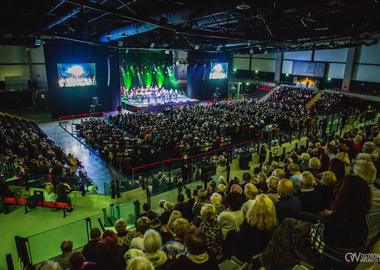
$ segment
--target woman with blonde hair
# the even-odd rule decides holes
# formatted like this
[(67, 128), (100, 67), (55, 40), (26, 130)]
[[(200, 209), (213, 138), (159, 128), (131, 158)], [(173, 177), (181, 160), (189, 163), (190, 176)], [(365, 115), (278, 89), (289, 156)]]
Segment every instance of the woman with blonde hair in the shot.
[(345, 175), (350, 175), (351, 173), (351, 166), (350, 166), (351, 164), (350, 159), (348, 153), (344, 152), (339, 152), (338, 154), (337, 152), (336, 158), (337, 158), (343, 161), (345, 168)]
[(181, 218), (182, 218), (182, 215), (180, 211), (174, 210), (171, 214), (170, 216), (167, 224), (170, 229), (173, 229), (173, 224), (176, 219)]
[(260, 193), (266, 193), (268, 189), (267, 184), (267, 177), (265, 173), (261, 172), (258, 175), (257, 182), (255, 184)]
[(335, 186), (337, 183), (337, 178), (335, 174), (330, 171), (326, 171), (322, 173), (322, 178), (319, 184), (315, 188), (315, 189), (320, 195), (322, 199), (323, 210), (324, 209), (330, 210), (331, 206), (332, 201), (333, 203), (334, 197), (334, 190)]
[(225, 256), (236, 255), (237, 258), (242, 261), (248, 261), (253, 255), (262, 253), (270, 239), (273, 232), (278, 224), (275, 207), (273, 201), (264, 194), (257, 195), (257, 197), (252, 206), (246, 215), (246, 219), (242, 224), (239, 231), (233, 231), (229, 232), (226, 238), (226, 245)]
[(242, 206), (242, 208), (244, 215), (245, 216), (253, 204), (255, 199), (259, 192), (255, 185), (248, 183), (245, 187), (244, 193), (248, 199)]

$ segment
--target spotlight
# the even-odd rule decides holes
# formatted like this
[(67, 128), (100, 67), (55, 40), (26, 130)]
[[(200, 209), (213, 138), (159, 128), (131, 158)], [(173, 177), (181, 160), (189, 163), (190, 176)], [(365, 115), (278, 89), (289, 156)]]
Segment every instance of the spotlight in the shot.
[(286, 77), (289, 77), (289, 75), (290, 74), (286, 73)]
[(176, 65), (180, 64), (179, 63), (179, 61), (176, 61)]
[(155, 44), (156, 43), (151, 43), (150, 48), (154, 48)]
[(331, 81), (331, 77), (330, 78), (329, 76), (328, 81)]
[(236, 72), (237, 70), (238, 69), (233, 69), (233, 72)]
[(255, 70), (256, 75), (259, 71), (257, 70)]
[(248, 86), (251, 84), (248, 82), (245, 84)]
[(165, 50), (165, 54), (167, 55), (171, 52), (169, 50)]
[(199, 50), (200, 46), (199, 45), (195, 45), (194, 48), (195, 50)]

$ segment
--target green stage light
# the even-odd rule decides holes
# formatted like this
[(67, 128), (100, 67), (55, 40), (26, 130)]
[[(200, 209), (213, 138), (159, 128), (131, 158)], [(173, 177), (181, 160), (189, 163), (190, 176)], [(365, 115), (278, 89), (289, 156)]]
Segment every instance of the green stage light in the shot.
[(329, 76), (328, 81), (331, 81), (331, 78)]
[(257, 70), (255, 70), (256, 75), (259, 71)]
[(234, 72), (238, 71), (236, 70), (238, 69), (233, 69)]
[(176, 61), (176, 65), (180, 64), (179, 63), (179, 61)]
[(248, 86), (251, 84), (248, 82), (245, 84)]
[(289, 77), (289, 74), (287, 72), (286, 77)]

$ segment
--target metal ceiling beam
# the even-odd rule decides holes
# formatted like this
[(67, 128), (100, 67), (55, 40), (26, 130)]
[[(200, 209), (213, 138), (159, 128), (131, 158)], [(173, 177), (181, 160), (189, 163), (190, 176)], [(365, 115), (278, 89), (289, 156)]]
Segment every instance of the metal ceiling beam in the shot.
[[(152, 25), (178, 33), (192, 36), (196, 36), (214, 38), (222, 39), (241, 40), (253, 40), (253, 37), (246, 37), (236, 36), (225, 34), (214, 34), (209, 32), (203, 31), (186, 30), (181, 27), (173, 25), (163, 23), (147, 18), (143, 18), (138, 16), (126, 14), (123, 12), (108, 6), (100, 5), (86, 0), (82, 1), (76, 0), (63, 0), (66, 2), (99, 11), (111, 14), (131, 20)], [(276, 41), (279, 42), (290, 43), (285, 41)]]
[[(98, 42), (92, 42), (84, 40), (73, 38), (62, 36), (56, 36), (58, 35), (51, 36), (47, 35), (42, 37), (41, 38), (45, 40), (48, 39), (60, 39), (70, 41), (87, 44), (97, 46), (105, 47), (118, 50), (124, 50), (128, 49), (133, 50), (144, 50), (142, 51), (151, 50), (157, 51), (174, 50), (178, 50), (189, 51), (194, 49), (173, 48), (167, 48), (169, 47), (161, 48), (140, 47), (123, 47), (113, 46), (111, 45)], [(201, 50), (199, 51), (206, 52), (210, 52), (214, 53), (219, 51), (216, 50)]]

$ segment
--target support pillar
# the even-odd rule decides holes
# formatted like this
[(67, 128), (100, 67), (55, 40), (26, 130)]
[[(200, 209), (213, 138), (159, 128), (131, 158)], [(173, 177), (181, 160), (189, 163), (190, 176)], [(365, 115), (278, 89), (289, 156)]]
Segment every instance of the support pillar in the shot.
[(281, 52), (277, 54), (277, 56), (275, 70), (274, 82), (277, 84), (280, 84), (280, 78), (282, 69), (283, 59), (283, 52)]
[(342, 90), (347, 91), (349, 90), (351, 80), (352, 72), (354, 61), (355, 54), (356, 50), (356, 47), (351, 47), (353, 48), (348, 48), (348, 50), (345, 68), (342, 86)]

